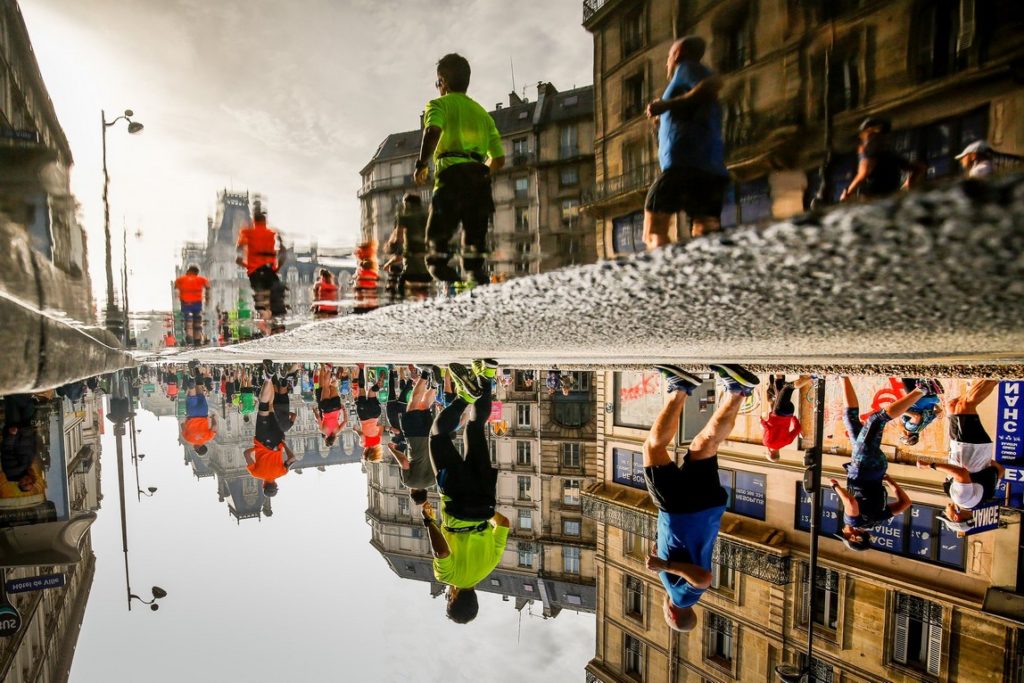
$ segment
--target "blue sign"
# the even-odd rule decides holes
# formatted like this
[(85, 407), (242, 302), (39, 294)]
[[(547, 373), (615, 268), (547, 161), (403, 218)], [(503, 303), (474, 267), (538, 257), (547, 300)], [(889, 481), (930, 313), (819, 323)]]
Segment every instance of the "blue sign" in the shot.
[(764, 521), (766, 514), (766, 475), (740, 471), (735, 472), (735, 489), (733, 493), (733, 508), (735, 513)]
[(971, 528), (964, 533), (970, 535), (987, 531), (998, 528), (999, 524), (999, 503), (995, 502), (974, 509), (972, 513)]
[(1024, 382), (1018, 381), (1004, 381), (999, 383), (996, 437), (996, 459), (1001, 462), (1005, 460), (1015, 460), (1024, 455), (1024, 413)]
[(904, 515), (896, 515), (884, 524), (875, 527), (870, 530), (871, 542), (872, 547), (886, 552), (903, 554), (904, 550)]
[(643, 453), (621, 448), (613, 448), (613, 463), (614, 467), (613, 482), (636, 488), (646, 489), (643, 467)]
[(5, 582), (5, 588), (7, 593), (18, 593), (62, 587), (65, 585), (65, 573), (57, 574), (45, 575), (12, 580)]
[(726, 510), (732, 510), (734, 501), (733, 478), (734, 479), (733, 471), (726, 469), (719, 469), (718, 474), (720, 484), (727, 492)]
[(933, 553), (933, 546), (936, 541), (937, 536), (935, 528), (935, 521), (936, 509), (922, 506), (912, 506), (910, 513), (910, 527), (908, 535), (908, 542), (907, 555), (929, 559)]

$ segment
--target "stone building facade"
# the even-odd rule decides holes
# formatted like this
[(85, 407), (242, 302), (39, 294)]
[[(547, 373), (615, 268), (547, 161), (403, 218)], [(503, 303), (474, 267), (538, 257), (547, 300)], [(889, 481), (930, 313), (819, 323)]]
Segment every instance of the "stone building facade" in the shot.
[(834, 156), (825, 185), (826, 201), (835, 202), (856, 171), (854, 132), (866, 116), (886, 116), (893, 122), (892, 144), (902, 154), (925, 163), (931, 180), (959, 173), (954, 157), (969, 142), (985, 137), (1000, 152), (1016, 155), (1024, 153), (1024, 99), (1016, 76), (1024, 50), (1018, 38), (1024, 25), (1024, 14), (1017, 3), (964, 0), (848, 0), (821, 3), (775, 0), (583, 0), (583, 26), (594, 35), (596, 185), (583, 204), (596, 218), (599, 258), (641, 251), (643, 196), (658, 172), (656, 142), (644, 113), (647, 103), (661, 95), (667, 82), (665, 64), (669, 47), (677, 37), (695, 33), (708, 41), (704, 63), (723, 77), (722, 103), (727, 162), (732, 178), (722, 215), (723, 226), (785, 218), (804, 211), (819, 185), (819, 168), (825, 155), (825, 122), (831, 118)]
[[(1021, 617), (994, 606), (993, 596), (1017, 595), (1017, 512), (1002, 508), (1008, 526), (961, 538), (943, 529), (934, 517), (946, 501), (939, 482), (908, 464), (890, 464), (889, 473), (904, 485), (915, 505), (877, 535), (876, 548), (854, 555), (828, 533), (821, 534), (815, 614), (808, 614), (808, 544), (809, 502), (800, 491), (803, 469), (800, 439), (783, 452), (779, 464), (766, 461), (759, 437), (759, 398), (748, 400), (730, 438), (719, 452), (720, 479), (730, 494), (712, 570), (714, 583), (697, 607), (698, 627), (685, 635), (668, 630), (660, 609), (665, 594), (657, 575), (644, 567), (656, 529), (656, 512), (643, 485), (642, 443), (664, 397), (659, 377), (651, 372), (598, 373), (596, 402), (607, 407), (598, 416), (598, 467), (604, 476), (584, 493), (584, 512), (597, 522), (598, 631), (595, 656), (586, 667), (588, 681), (772, 681), (776, 664), (803, 664), (808, 620), (815, 622), (814, 671), (821, 682), (1018, 681), (1024, 669)], [(826, 415), (824, 478), (839, 477), (850, 446), (838, 429), (837, 387), (829, 387)], [(675, 449), (677, 462), (715, 406), (715, 389), (710, 380), (688, 400), (682, 419), (682, 433)], [(943, 457), (945, 425), (936, 424), (914, 449), (904, 450), (895, 439), (895, 424), (886, 434), (883, 447), (891, 461), (903, 462), (918, 456)], [(826, 533), (838, 523), (838, 501), (826, 491), (822, 524)], [(805, 393), (799, 402), (805, 437), (810, 438), (812, 403)], [(980, 411), (987, 427), (994, 433), (994, 397)], [(885, 381), (858, 378), (857, 386), (885, 391)]]
[[(512, 92), (507, 105), (499, 102), (491, 113), (501, 134), (507, 163), (492, 179), (495, 205), (489, 266), (492, 275), (499, 279), (547, 271), (568, 265), (594, 262), (593, 221), (578, 211), (582, 195), (593, 182), (593, 87), (587, 86), (560, 92), (550, 82), (537, 84), (537, 98), (533, 102)], [(428, 206), (431, 190), (414, 186), (412, 174), (419, 151), (421, 129), (387, 135), (369, 163), (361, 170), (362, 184), (359, 193), (363, 239), (374, 238), (381, 247), (393, 229), (396, 210), (406, 192), (417, 192)]]

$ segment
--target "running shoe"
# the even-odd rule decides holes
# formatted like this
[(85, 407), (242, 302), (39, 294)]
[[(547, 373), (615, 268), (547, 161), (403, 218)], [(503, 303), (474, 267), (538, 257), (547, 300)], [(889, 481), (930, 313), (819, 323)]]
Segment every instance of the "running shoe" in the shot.
[(709, 368), (718, 375), (723, 381), (727, 387), (730, 393), (736, 393), (744, 395), (749, 395), (753, 392), (753, 388), (757, 386), (760, 381), (758, 377), (741, 366), (734, 364), (712, 364)]
[(262, 360), (262, 366), (266, 376), (269, 377), (273, 377), (277, 373), (278, 367), (273, 361), (269, 359)]
[(922, 391), (925, 396), (937, 396), (944, 393), (944, 388), (938, 380), (931, 378), (921, 378), (916, 380), (916, 388)]
[(683, 391), (688, 395), (692, 394), (693, 390), (702, 384), (702, 379), (696, 375), (686, 371), (678, 366), (666, 364), (653, 366), (658, 370), (666, 377), (668, 387), (667, 392), (672, 393), (678, 391)]
[(477, 359), (472, 361), (471, 366), (472, 371), (476, 376), (488, 379), (494, 379), (497, 373), (498, 365), (497, 360), (489, 359)]
[(473, 403), (484, 394), (478, 384), (477, 378), (470, 370), (463, 365), (456, 363), (451, 363), (448, 367), (458, 395), (469, 403)]

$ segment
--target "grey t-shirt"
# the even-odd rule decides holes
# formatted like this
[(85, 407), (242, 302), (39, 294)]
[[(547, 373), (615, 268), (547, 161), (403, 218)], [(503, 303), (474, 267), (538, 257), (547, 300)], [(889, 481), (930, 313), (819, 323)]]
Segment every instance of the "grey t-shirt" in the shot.
[(400, 475), (403, 483), (407, 488), (425, 489), (435, 485), (435, 478), (429, 455), (429, 437), (407, 437), (410, 466), (408, 470), (400, 469)]

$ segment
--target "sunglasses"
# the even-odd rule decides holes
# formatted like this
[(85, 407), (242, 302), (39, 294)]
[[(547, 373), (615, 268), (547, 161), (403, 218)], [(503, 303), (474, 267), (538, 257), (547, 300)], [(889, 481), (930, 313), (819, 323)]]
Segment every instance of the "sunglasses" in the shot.
[(442, 85), (442, 81), (440, 78), (435, 81), (435, 87), (439, 89)]

